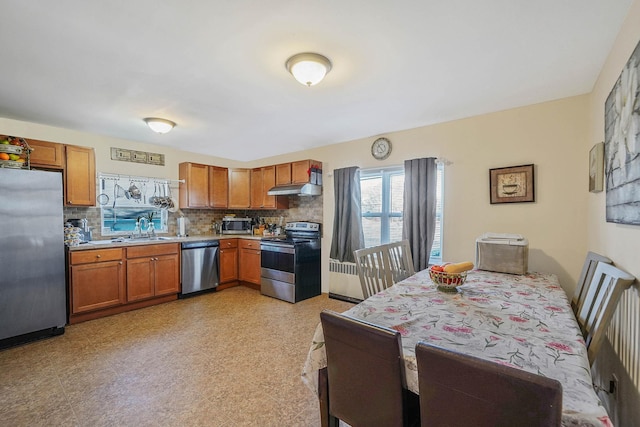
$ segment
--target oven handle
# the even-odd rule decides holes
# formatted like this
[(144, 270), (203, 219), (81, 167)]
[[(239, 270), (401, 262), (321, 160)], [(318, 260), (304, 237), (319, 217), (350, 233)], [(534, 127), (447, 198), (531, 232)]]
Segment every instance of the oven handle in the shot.
[(261, 250), (265, 251), (278, 252), (280, 253), (295, 254), (295, 249), (294, 247), (275, 244), (269, 244), (261, 243)]

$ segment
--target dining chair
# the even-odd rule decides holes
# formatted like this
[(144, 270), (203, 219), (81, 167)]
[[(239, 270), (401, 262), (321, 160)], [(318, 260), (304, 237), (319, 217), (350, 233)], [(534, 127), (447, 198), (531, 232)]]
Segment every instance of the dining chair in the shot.
[(389, 261), (393, 284), (405, 279), (415, 274), (415, 272), (411, 250), (408, 239), (396, 242), (385, 245), (389, 255)]
[(560, 426), (562, 414), (562, 386), (559, 381), (519, 369), (442, 348), (420, 341), (416, 347), (416, 355), (418, 371), (421, 426), (452, 426), (498, 427), (517, 426), (539, 427)]
[(356, 266), (360, 281), (364, 300), (375, 294), (393, 285), (394, 284), (389, 259), (389, 253), (385, 244), (373, 247), (360, 249), (354, 251)]
[(418, 396), (406, 389), (400, 334), (394, 330), (351, 318), (325, 309), (320, 315), (325, 341), (327, 361), (329, 426), (338, 426), (340, 420), (354, 427), (363, 426), (398, 426), (419, 425), (419, 405)]
[(588, 357), (591, 364), (595, 361), (596, 356), (604, 338), (608, 326), (615, 311), (622, 292), (630, 287), (635, 278), (622, 270), (606, 263), (598, 263), (586, 293), (585, 299), (578, 316), (579, 321), (584, 325), (583, 334), (588, 351)]
[[(593, 277), (596, 267), (599, 262), (609, 264), (613, 264), (613, 260), (594, 252), (588, 251), (582, 270), (578, 279), (575, 291), (571, 302), (571, 306), (576, 317), (579, 315), (587, 293), (587, 289)], [(583, 323), (578, 319), (578, 320), (582, 328)]]

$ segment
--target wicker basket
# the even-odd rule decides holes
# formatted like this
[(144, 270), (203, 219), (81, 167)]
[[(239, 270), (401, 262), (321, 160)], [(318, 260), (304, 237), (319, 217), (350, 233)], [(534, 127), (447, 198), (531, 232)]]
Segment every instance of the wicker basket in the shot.
[(458, 290), (456, 288), (461, 285), (466, 281), (467, 272), (457, 273), (452, 273), (442, 272), (430, 270), (429, 272), (432, 282), (436, 285), (439, 290), (447, 292), (455, 292)]

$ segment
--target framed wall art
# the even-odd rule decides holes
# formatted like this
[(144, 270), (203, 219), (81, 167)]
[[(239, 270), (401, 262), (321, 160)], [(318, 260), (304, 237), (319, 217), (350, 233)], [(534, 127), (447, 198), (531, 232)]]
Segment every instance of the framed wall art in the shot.
[(601, 142), (593, 146), (589, 154), (589, 192), (599, 192), (603, 191), (604, 160), (604, 143)]
[(605, 103), (605, 171), (606, 193), (606, 221), (624, 224), (640, 225), (640, 154), (640, 87), (638, 76), (640, 72), (640, 42), (636, 47), (621, 73)]
[(490, 204), (509, 203), (535, 202), (534, 175), (534, 164), (490, 169)]

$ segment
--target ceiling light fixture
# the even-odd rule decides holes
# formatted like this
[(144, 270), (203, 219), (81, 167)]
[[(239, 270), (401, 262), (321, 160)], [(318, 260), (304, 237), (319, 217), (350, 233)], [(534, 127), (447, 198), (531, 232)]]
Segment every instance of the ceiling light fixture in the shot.
[(315, 53), (310, 53), (300, 53), (293, 56), (288, 59), (285, 64), (287, 69), (294, 77), (299, 82), (307, 86), (312, 86), (320, 82), (331, 69), (332, 65), (329, 59), (322, 55)]
[(169, 120), (164, 119), (160, 118), (145, 118), (144, 120), (149, 127), (155, 132), (162, 134), (168, 133), (172, 128), (176, 126), (176, 123)]

